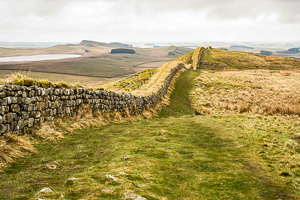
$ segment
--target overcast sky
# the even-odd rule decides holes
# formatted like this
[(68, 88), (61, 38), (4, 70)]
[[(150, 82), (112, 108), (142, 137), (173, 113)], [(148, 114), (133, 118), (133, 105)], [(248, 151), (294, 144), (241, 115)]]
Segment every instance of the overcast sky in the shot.
[(0, 0), (0, 41), (22, 41), (45, 42), (79, 42), (84, 39), (108, 42), (112, 41), (129, 42), (182, 42), (225, 41), (300, 41), (300, 0)]

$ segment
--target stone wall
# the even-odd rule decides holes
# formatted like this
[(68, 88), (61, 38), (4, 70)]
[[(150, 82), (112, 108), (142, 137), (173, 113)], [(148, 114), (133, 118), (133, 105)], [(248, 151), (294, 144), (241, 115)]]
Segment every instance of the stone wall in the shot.
[(67, 116), (76, 116), (77, 109), (85, 105), (90, 105), (92, 110), (102, 110), (103, 112), (116, 111), (124, 111), (124, 109), (128, 109), (132, 115), (139, 112), (141, 112), (146, 108), (150, 108), (155, 106), (167, 92), (170, 83), (178, 71), (179, 71), (186, 66), (183, 64), (178, 64), (176, 68), (172, 69), (162, 86), (155, 95), (143, 97), (134, 96), (128, 93), (126, 94), (122, 94), (101, 90), (91, 90), (83, 88), (66, 89), (44, 88), (33, 86), (29, 87), (16, 85), (0, 85), (0, 135), (10, 132), (25, 133), (30, 133), (30, 131), (34, 126), (38, 126), (45, 121), (51, 121), (57, 118)]
[(156, 93), (150, 96), (137, 96), (127, 93), (118, 93), (102, 90), (94, 90), (83, 88), (64, 89), (50, 88), (45, 88), (34, 86), (29, 87), (16, 85), (0, 85), (0, 136), (10, 132), (19, 133), (30, 133), (33, 127), (38, 127), (45, 121), (51, 121), (57, 118), (68, 116), (71, 117), (75, 117), (78, 109), (88, 104), (92, 110), (100, 110), (104, 112), (118, 111), (121, 112), (127, 109), (132, 116), (137, 113), (141, 113), (144, 109), (156, 107), (155, 106), (167, 92), (170, 84), (175, 75), (182, 69), (184, 68), (188, 70), (200, 68), (201, 57), (205, 49), (200, 47), (194, 51), (192, 68), (188, 68), (182, 63), (177, 63), (175, 68), (171, 68), (163, 83)]

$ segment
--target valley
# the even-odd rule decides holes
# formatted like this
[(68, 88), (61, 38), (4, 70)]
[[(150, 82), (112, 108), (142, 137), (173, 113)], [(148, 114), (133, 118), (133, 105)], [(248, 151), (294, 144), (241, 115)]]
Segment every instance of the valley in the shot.
[(45, 48), (0, 48), (0, 57), (15, 56), (24, 56), (50, 54), (68, 54), (81, 55), (77, 58), (69, 58), (58, 60), (37, 61), (29, 62), (0, 62), (0, 78), (5, 78), (16, 72), (26, 74), (30, 74), (30, 77), (41, 79), (46, 79), (55, 82), (63, 81), (73, 83), (79, 83), (86, 86), (93, 86), (113, 80), (122, 78), (141, 70), (151, 68), (157, 68), (163, 64), (174, 58), (186, 54), (193, 49), (172, 46), (162, 49), (127, 47), (127, 48), (136, 50), (136, 54), (112, 54), (110, 53), (112, 49), (123, 48), (123, 46), (92, 41), (83, 40), (80, 44), (68, 44)]

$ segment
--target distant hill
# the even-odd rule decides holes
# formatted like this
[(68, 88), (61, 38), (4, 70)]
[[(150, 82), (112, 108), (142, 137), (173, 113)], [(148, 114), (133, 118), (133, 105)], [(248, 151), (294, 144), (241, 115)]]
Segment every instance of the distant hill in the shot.
[(120, 46), (128, 47), (132, 47), (132, 45), (122, 43), (118, 42), (112, 42), (109, 44)]
[(94, 46), (111, 46), (109, 44), (95, 41), (89, 40), (82, 40), (79, 44), (79, 45)]
[(253, 49), (255, 48), (243, 45), (233, 45), (229, 48), (238, 48), (249, 49)]
[(166, 48), (166, 49), (168, 52), (168, 56), (176, 57), (180, 57), (178, 56), (184, 55), (194, 50), (189, 48), (183, 47), (169, 46), (171, 47)]
[(277, 51), (278, 53), (291, 54), (296, 54), (300, 52), (299, 50), (300, 48), (291, 48), (286, 51)]

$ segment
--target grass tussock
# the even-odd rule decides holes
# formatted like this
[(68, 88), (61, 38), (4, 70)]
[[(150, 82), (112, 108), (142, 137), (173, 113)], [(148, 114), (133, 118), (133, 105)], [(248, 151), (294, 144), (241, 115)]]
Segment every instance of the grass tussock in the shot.
[(43, 79), (34, 79), (29, 76), (29, 73), (21, 72), (16, 72), (9, 77), (4, 79), (0, 79), (0, 84), (7, 85), (11, 85), (30, 86), (36, 86), (46, 88), (70, 88), (83, 87), (79, 83), (73, 84), (61, 81), (59, 82), (51, 82), (47, 80)]
[(214, 72), (203, 72), (196, 78), (197, 88), (192, 93), (193, 106), (198, 113), (202, 113), (204, 114), (229, 112), (238, 113), (248, 113), (266, 115), (294, 116), (299, 117), (300, 115), (300, 94), (299, 90), (300, 86), (300, 73), (285, 71), (274, 71), (262, 70), (252, 71), (225, 71), (213, 73)]
[(0, 171), (1, 173), (1, 168), (5, 167), (8, 164), (12, 163), (18, 158), (22, 157), (26, 154), (31, 153), (35, 153), (36, 151), (34, 147), (32, 145), (30, 141), (28, 136), (20, 136), (8, 133), (0, 138)]
[(33, 131), (32, 136), (33, 136), (32, 139), (38, 141), (38, 143), (53, 144), (57, 143), (60, 140), (64, 138), (62, 131), (56, 127), (53, 123), (45, 122), (47, 123), (42, 124), (40, 128), (36, 130)]

